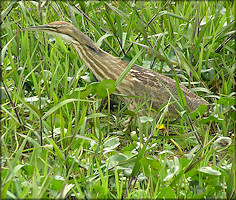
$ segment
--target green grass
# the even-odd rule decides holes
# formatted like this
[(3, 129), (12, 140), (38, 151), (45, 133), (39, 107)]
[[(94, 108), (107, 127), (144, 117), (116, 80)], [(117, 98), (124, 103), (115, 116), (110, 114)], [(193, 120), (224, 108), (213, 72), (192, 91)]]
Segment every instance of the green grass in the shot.
[[(2, 82), (1, 89), (1, 199), (36, 198), (94, 198), (151, 198), (160, 199), (164, 198), (195, 199), (199, 198), (224, 199), (235, 199), (235, 70), (235, 1), (206, 2), (185, 1), (181, 2), (151, 1), (104, 2), (88, 1), (17, 1), (4, 1), (1, 5), (1, 64)], [(210, 110), (203, 116), (206, 109), (200, 106), (197, 111), (190, 113), (184, 110), (184, 98), (179, 103), (182, 117), (177, 121), (168, 118), (167, 111), (169, 102), (164, 106), (162, 111), (158, 110), (155, 119), (151, 115), (138, 117), (137, 112), (142, 109), (141, 105), (134, 111), (128, 111), (126, 106), (112, 94), (105, 102), (104, 88), (109, 87), (109, 94), (114, 90), (115, 84), (119, 84), (122, 77), (115, 83), (111, 81), (96, 83), (96, 79), (78, 57), (73, 49), (62, 40), (39, 32), (32, 33), (19, 31), (22, 28), (44, 24), (60, 20), (70, 22), (100, 45), (102, 49), (117, 57), (153, 70), (178, 80), (210, 103)], [(131, 126), (126, 131), (123, 122), (130, 116), (134, 116)], [(157, 129), (163, 125), (165, 129)]]

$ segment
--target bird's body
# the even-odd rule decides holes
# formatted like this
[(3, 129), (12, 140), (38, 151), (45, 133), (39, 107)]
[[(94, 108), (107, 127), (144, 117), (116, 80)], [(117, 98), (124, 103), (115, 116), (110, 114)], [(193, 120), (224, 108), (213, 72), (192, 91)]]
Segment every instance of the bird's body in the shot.
[[(120, 59), (113, 56), (99, 48), (91, 39), (69, 23), (58, 21), (59, 22), (54, 22), (47, 25), (26, 28), (22, 30), (37, 31), (43, 31), (58, 36), (62, 38), (72, 45), (72, 46), (78, 54), (81, 59), (87, 66), (99, 81), (106, 79), (113, 79), (115, 82), (121, 74), (127, 67), (128, 63)], [(171, 97), (170, 92), (174, 95), (176, 99), (180, 99), (178, 97), (175, 80), (151, 70), (143, 68), (134, 64), (128, 73), (117, 87), (116, 89), (116, 93), (129, 96), (146, 97), (151, 103), (153, 109), (157, 110), (160, 106), (169, 101), (170, 97)], [(203, 99), (192, 92), (180, 83), (180, 87), (183, 92), (187, 106), (191, 110), (195, 110), (200, 104), (208, 105), (208, 102)], [(133, 110), (136, 108), (138, 103), (143, 101), (145, 101), (139, 98), (132, 98), (132, 102), (129, 109)], [(176, 109), (175, 104), (169, 105), (169, 112), (170, 116), (175, 117), (178, 115)], [(128, 103), (131, 99), (127, 97), (123, 97), (123, 102)]]

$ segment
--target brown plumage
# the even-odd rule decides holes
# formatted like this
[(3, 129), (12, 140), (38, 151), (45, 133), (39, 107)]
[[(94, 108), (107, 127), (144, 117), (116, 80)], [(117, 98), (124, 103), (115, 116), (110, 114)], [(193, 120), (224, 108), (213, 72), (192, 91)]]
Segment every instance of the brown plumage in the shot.
[[(45, 25), (21, 29), (24, 31), (41, 31), (58, 36), (70, 43), (78, 54), (80, 58), (88, 67), (99, 81), (106, 79), (112, 79), (116, 81), (120, 75), (128, 65), (128, 63), (109, 54), (101, 49), (87, 36), (70, 24), (62, 21), (58, 21)], [(163, 85), (164, 84), (174, 96), (178, 99), (175, 80), (172, 79), (166, 76), (153, 71), (149, 69), (146, 69), (136, 65), (133, 65), (131, 69), (116, 89), (116, 93), (131, 96), (135, 96), (146, 97), (152, 104), (152, 108), (156, 110), (165, 103), (169, 101), (170, 94)], [(208, 105), (208, 102), (203, 99), (192, 92), (180, 83), (180, 87), (183, 92), (187, 106), (191, 110), (195, 110), (200, 104)], [(140, 102), (145, 101), (139, 98), (133, 98), (129, 108), (134, 110)], [(175, 104), (169, 105), (169, 113), (171, 117), (178, 117)], [(127, 103), (132, 99), (130, 98), (124, 96), (123, 101)]]

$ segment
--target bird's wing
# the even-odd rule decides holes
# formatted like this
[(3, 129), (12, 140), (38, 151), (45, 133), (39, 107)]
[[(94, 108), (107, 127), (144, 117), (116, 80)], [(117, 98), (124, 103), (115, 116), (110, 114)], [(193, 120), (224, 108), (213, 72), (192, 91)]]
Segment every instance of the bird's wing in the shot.
[[(131, 68), (130, 72), (133, 78), (133, 83), (134, 91), (135, 95), (145, 97), (152, 100), (154, 108), (158, 108), (163, 104), (167, 102), (168, 102), (169, 98), (171, 97), (170, 92), (174, 95), (176, 99), (179, 99), (176, 87), (176, 81), (164, 75), (162, 75), (158, 73), (151, 70), (147, 69), (135, 65)], [(192, 110), (196, 109), (200, 104), (207, 104), (207, 102), (200, 97), (195, 94), (181, 84), (180, 83), (180, 87), (183, 92), (187, 106)]]

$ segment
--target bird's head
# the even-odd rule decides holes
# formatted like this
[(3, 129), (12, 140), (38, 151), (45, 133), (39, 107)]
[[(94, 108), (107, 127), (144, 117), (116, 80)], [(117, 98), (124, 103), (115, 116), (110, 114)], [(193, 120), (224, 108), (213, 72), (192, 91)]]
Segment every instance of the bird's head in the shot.
[(49, 24), (31, 27), (20, 29), (23, 31), (39, 31), (54, 35), (59, 37), (65, 40), (66, 42), (78, 45), (85, 45), (91, 47), (95, 49), (99, 49), (96, 45), (91, 39), (76, 28), (76, 27), (69, 23), (62, 21), (56, 21)]

